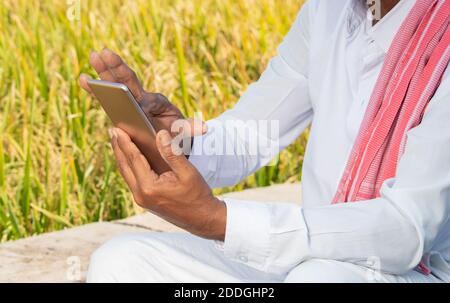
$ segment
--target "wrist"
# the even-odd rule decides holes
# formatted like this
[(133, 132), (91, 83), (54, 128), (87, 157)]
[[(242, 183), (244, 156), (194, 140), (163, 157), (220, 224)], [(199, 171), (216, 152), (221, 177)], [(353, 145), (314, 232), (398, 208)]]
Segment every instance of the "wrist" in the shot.
[(227, 215), (227, 211), (225, 202), (213, 196), (213, 201), (209, 202), (210, 206), (206, 214), (207, 219), (205, 223), (201, 228), (201, 232), (199, 234), (201, 237), (212, 240), (223, 241), (225, 240), (226, 227)]

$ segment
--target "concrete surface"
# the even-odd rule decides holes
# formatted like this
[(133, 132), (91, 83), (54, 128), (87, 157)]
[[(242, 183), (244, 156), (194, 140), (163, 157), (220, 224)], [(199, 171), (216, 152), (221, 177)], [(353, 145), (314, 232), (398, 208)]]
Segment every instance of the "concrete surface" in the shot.
[[(110, 222), (95, 223), (65, 230), (5, 243), (0, 245), (0, 282), (84, 282), (91, 253), (104, 242), (118, 235), (131, 232), (181, 232), (179, 228), (149, 213), (147, 213), (122, 220)], [(274, 186), (226, 194), (225, 197), (272, 202), (289, 202), (300, 203), (300, 184), (284, 184)]]

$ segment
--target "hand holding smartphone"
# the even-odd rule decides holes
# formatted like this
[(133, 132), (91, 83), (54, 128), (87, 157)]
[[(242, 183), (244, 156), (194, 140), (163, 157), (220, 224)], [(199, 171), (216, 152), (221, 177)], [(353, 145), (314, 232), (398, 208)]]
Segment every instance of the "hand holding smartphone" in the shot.
[(111, 82), (100, 80), (88, 79), (87, 82), (93, 94), (99, 101), (101, 105), (115, 126), (121, 129), (127, 133), (148, 161), (151, 167), (156, 173), (161, 174), (170, 170), (170, 168), (159, 152), (156, 145), (156, 129), (126, 85), (119, 83)]

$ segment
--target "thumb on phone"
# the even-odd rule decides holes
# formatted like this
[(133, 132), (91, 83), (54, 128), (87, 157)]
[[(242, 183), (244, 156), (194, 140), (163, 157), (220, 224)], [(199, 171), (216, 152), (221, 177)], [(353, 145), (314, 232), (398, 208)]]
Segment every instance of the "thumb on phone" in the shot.
[(175, 174), (180, 178), (189, 178), (195, 171), (195, 169), (183, 153), (182, 149), (176, 143), (175, 145), (174, 139), (170, 133), (166, 130), (160, 130), (157, 135), (157, 147), (161, 155), (165, 160)]
[(80, 75), (79, 79), (79, 83), (82, 89), (83, 89), (91, 95), (93, 94), (91, 88), (89, 86), (87, 81), (92, 78), (84, 73)]

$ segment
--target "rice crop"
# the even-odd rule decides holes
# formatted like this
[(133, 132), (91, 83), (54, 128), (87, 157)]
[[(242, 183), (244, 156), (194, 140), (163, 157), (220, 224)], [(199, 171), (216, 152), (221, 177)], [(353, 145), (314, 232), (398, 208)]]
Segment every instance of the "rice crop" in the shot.
[[(91, 222), (118, 219), (140, 212), (116, 169), (107, 134), (108, 120), (98, 103), (81, 90), (77, 83), (81, 72), (95, 75), (88, 62), (90, 50), (99, 50), (106, 46), (117, 52), (133, 67), (148, 90), (163, 93), (183, 111), (186, 116), (192, 116), (194, 112), (203, 112), (203, 119), (211, 119), (233, 106), (247, 86), (258, 78), (292, 23), (302, 3), (298, 0), (107, 0), (3, 0), (0, 9), (0, 242), (66, 228)], [(217, 194), (228, 191), (299, 180), (303, 154), (307, 135), (303, 135), (276, 159), (274, 165), (265, 167), (235, 187), (216, 190)]]

